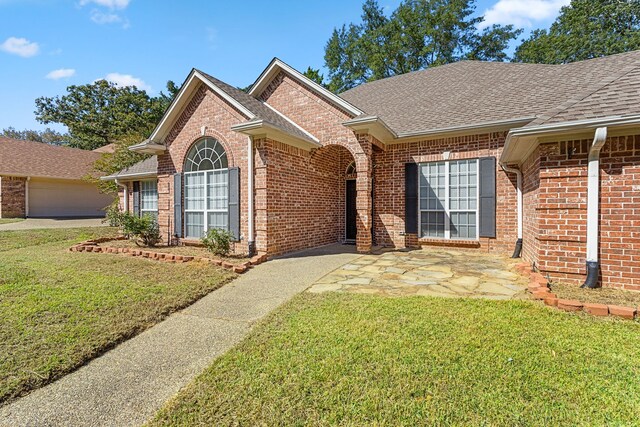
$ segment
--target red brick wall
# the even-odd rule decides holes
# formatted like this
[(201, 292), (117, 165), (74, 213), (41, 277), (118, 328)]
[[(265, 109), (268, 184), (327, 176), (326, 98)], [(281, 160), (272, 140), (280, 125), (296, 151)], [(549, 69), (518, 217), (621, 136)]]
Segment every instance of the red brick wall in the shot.
[(338, 146), (329, 146), (316, 150), (312, 153), (271, 140), (256, 141), (258, 174), (260, 178), (256, 180), (256, 213), (260, 227), (258, 234), (262, 239), (261, 249), (272, 255), (276, 255), (315, 246), (339, 242), (344, 239), (345, 181), (344, 171), (353, 158), (346, 148)]
[[(450, 151), (450, 160), (478, 158), (491, 156), (499, 158), (505, 139), (506, 133), (487, 134), (453, 137), (415, 142), (389, 145), (385, 151), (374, 150), (374, 191), (375, 195), (374, 210), (375, 244), (400, 248), (419, 244), (417, 235), (404, 236), (405, 225), (404, 200), (404, 164), (410, 162), (430, 162), (443, 160), (443, 152)], [(480, 238), (479, 245), (482, 250), (490, 251), (495, 250), (507, 253), (512, 251), (517, 237), (517, 200), (515, 175), (503, 172), (497, 164), (497, 239)], [(426, 239), (419, 242), (427, 244), (443, 244), (453, 246), (459, 244), (454, 241), (435, 241), (431, 239)]]
[[(240, 202), (241, 222), (241, 241), (234, 245), (233, 252), (238, 253), (246, 253), (248, 248), (247, 236), (248, 228), (247, 205), (247, 167), (248, 137), (231, 130), (232, 125), (248, 121), (245, 117), (203, 84), (201, 84), (168, 135), (165, 142), (168, 148), (166, 153), (158, 157), (158, 187), (159, 197), (158, 218), (163, 237), (167, 235), (167, 228), (169, 223), (169, 232), (173, 235), (173, 173), (182, 172), (185, 158), (193, 143), (205, 136), (214, 138), (224, 146), (228, 159), (229, 167), (239, 167), (240, 173), (241, 198)], [(202, 129), (204, 125), (206, 128), (203, 135)]]
[(522, 258), (530, 263), (538, 263), (539, 244), (538, 235), (538, 208), (540, 181), (540, 147), (536, 149), (523, 164), (521, 168), (523, 176), (523, 243)]
[(14, 218), (25, 217), (25, 187), (26, 179), (19, 177), (8, 177), (2, 176), (0, 179), (0, 218)]
[[(533, 221), (537, 223), (537, 230), (527, 230), (525, 247), (533, 234), (538, 243), (526, 251), (527, 260), (537, 260), (539, 269), (554, 279), (577, 284), (583, 283), (585, 277), (587, 200), (587, 158), (591, 140), (585, 139), (545, 143), (526, 162), (539, 162), (540, 168), (539, 176), (538, 203)], [(640, 136), (609, 137), (601, 153), (600, 238), (601, 282), (603, 286), (640, 290), (640, 261), (637, 256), (640, 249), (640, 168)]]

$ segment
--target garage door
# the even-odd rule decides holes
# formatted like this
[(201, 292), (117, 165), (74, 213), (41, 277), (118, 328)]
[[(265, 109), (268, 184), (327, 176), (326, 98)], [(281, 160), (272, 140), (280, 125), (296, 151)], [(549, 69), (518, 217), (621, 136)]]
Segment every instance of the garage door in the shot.
[(109, 205), (114, 198), (100, 193), (94, 185), (80, 181), (45, 180), (32, 178), (29, 182), (29, 217), (99, 217), (104, 216), (103, 208)]

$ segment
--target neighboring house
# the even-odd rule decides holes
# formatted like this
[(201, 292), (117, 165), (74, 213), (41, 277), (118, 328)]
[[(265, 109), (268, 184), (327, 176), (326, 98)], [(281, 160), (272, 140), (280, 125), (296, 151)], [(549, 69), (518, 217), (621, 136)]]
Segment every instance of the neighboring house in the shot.
[[(273, 60), (247, 93), (194, 69), (149, 139), (131, 148), (154, 157), (114, 176), (123, 188), (121, 205), (138, 213), (146, 211), (156, 215), (166, 240), (198, 240), (209, 227), (229, 229), (236, 237), (235, 252), (257, 251), (273, 255), (335, 242), (355, 242), (358, 251), (367, 252), (375, 245), (399, 248), (430, 245), (507, 253), (522, 246), (522, 256), (550, 277), (575, 282), (585, 281), (586, 261), (594, 279), (607, 286), (640, 289), (640, 229), (640, 51), (564, 65), (546, 65), (465, 61), (364, 84), (336, 96), (278, 59)], [(588, 158), (595, 175), (587, 185)]]
[(103, 209), (113, 201), (113, 197), (99, 192), (95, 184), (88, 183), (83, 178), (94, 171), (93, 164), (102, 155), (95, 152), (28, 141), (18, 140), (0, 137), (0, 218), (31, 217), (103, 217), (105, 213)]

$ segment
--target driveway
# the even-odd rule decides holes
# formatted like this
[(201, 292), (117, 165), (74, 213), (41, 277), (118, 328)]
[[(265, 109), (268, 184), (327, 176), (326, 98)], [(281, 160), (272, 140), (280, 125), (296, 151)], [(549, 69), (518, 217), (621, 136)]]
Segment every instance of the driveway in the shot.
[(374, 294), (388, 296), (403, 296), (416, 295), (497, 299), (511, 299), (524, 297), (527, 283), (514, 269), (517, 261), (497, 254), (435, 249), (422, 249), (411, 251), (390, 251), (378, 254), (363, 256), (337, 269), (316, 282), (308, 291), (316, 293), (335, 291)]
[(0, 231), (15, 230), (47, 229), (60, 228), (70, 228), (91, 227), (106, 226), (102, 222), (104, 218), (59, 218), (55, 219), (43, 218), (28, 218), (22, 221), (5, 224), (0, 224)]

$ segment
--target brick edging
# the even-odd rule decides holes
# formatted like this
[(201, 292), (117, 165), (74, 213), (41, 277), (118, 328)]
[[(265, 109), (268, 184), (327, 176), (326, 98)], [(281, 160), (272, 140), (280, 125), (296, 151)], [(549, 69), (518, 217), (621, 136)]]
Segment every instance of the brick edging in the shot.
[(531, 271), (531, 267), (527, 263), (517, 264), (516, 268), (521, 275), (529, 276), (528, 292), (532, 295), (533, 299), (540, 300), (546, 305), (570, 312), (577, 311), (582, 311), (595, 316), (606, 316), (611, 315), (622, 318), (632, 320), (637, 316), (640, 318), (640, 315), (634, 307), (629, 307), (623, 306), (584, 302), (576, 300), (558, 299), (557, 295), (551, 292), (547, 280), (542, 274)]
[(73, 252), (86, 252), (116, 254), (122, 254), (136, 257), (137, 256), (151, 260), (168, 262), (173, 263), (184, 263), (194, 261), (204, 262), (231, 270), (239, 274), (246, 272), (251, 267), (262, 263), (267, 260), (267, 254), (262, 254), (254, 256), (250, 260), (240, 264), (234, 264), (218, 258), (214, 258), (195, 256), (189, 256), (172, 254), (150, 250), (149, 248), (141, 249), (103, 246), (98, 246), (98, 244), (116, 240), (127, 240), (123, 237), (115, 238), (101, 238), (89, 240), (71, 246), (69, 250)]

